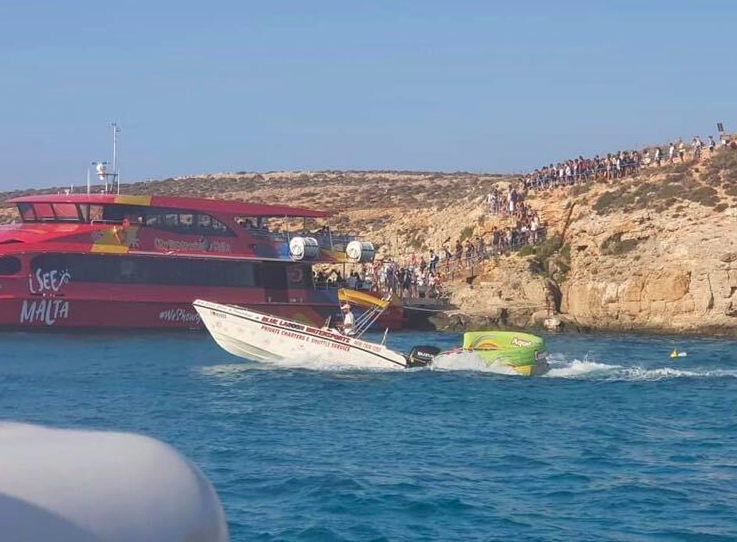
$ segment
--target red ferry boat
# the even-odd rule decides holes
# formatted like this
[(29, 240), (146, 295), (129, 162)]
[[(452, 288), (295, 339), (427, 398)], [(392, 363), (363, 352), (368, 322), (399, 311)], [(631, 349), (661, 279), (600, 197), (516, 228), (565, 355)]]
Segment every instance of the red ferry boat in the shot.
[[(194, 198), (102, 194), (25, 196), (5, 202), (17, 205), (21, 223), (0, 226), (0, 328), (143, 328), (148, 329), (199, 328), (203, 326), (191, 303), (197, 298), (238, 305), (320, 326), (337, 308), (337, 291), (314, 287), (312, 264), (327, 263), (365, 262), (373, 259), (373, 246), (323, 229), (314, 234), (304, 231), (308, 219), (326, 219), (330, 213), (299, 208)], [(380, 324), (386, 327), (401, 328), (403, 310), (397, 305)], [(295, 221), (303, 225), (300, 231), (294, 229)]]

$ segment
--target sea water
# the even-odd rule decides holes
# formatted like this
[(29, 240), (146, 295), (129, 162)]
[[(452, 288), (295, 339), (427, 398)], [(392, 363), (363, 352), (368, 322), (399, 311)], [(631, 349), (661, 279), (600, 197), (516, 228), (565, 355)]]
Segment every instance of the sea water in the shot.
[[(512, 540), (517, 541), (737, 541), (737, 343), (719, 340), (629, 336), (559, 335), (547, 337), (552, 369), (545, 377), (525, 378), (489, 372), (472, 359), (461, 357), (434, 370), (374, 371), (336, 368), (308, 358), (279, 366), (244, 362), (225, 353), (205, 334), (0, 334), (0, 418), (59, 426), (122, 430), (148, 434), (170, 443), (198, 464), (213, 482), (224, 505), (234, 541)], [(390, 345), (403, 351), (418, 344), (459, 345), (460, 335), (398, 333), (389, 336)], [(674, 347), (689, 354), (684, 358), (669, 358)]]

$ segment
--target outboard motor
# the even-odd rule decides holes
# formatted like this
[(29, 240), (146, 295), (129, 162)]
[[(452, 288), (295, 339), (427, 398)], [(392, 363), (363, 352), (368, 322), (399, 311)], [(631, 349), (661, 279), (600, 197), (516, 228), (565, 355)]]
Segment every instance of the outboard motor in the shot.
[(419, 345), (413, 347), (410, 352), (406, 357), (407, 363), (406, 368), (423, 367), (429, 365), (432, 361), (441, 351), (438, 347), (427, 345)]

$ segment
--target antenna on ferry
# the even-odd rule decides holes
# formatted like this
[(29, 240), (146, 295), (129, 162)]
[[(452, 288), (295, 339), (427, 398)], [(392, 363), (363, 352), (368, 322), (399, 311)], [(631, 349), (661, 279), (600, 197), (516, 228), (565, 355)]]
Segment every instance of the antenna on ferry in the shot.
[(120, 194), (120, 183), (118, 175), (117, 154), (117, 134), (121, 132), (121, 129), (117, 122), (112, 122), (111, 126), (113, 129), (113, 149), (112, 170), (113, 181), (116, 182), (117, 180), (117, 193)]
[(88, 166), (87, 171), (87, 192), (88, 196), (90, 194), (91, 186), (91, 180), (90, 169)]

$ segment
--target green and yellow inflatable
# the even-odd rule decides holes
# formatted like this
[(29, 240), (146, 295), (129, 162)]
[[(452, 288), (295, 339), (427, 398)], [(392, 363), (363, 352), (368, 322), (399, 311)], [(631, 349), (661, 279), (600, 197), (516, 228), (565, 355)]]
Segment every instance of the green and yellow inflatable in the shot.
[(508, 366), (524, 376), (534, 376), (544, 373), (549, 368), (546, 359), (547, 354), (543, 339), (534, 335), (525, 333), (500, 331), (478, 331), (464, 333), (463, 350), (474, 352), (485, 361), (487, 365)]

